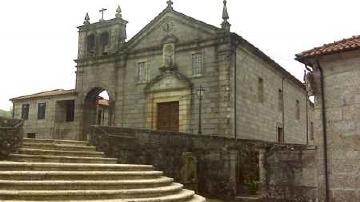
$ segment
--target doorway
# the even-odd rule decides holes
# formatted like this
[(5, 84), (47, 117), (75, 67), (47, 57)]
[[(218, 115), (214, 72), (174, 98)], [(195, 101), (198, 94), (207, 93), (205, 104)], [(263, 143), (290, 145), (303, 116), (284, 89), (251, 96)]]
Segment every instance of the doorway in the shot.
[(94, 88), (89, 92), (85, 98), (83, 113), (83, 131), (82, 135), (81, 140), (85, 140), (88, 133), (90, 132), (88, 128), (92, 125), (112, 126), (112, 117), (114, 116), (113, 109), (113, 105), (111, 97), (108, 91), (102, 88)]
[(179, 130), (179, 102), (177, 101), (175, 102), (171, 102), (157, 103), (157, 130), (172, 131), (178, 132)]

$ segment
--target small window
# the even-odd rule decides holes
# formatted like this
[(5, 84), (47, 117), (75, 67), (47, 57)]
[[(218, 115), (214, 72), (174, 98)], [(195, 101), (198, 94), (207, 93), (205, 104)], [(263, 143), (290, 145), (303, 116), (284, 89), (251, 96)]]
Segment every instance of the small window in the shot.
[(313, 140), (314, 140), (314, 124), (312, 121), (310, 124), (310, 139)]
[(22, 105), (21, 118), (24, 120), (28, 120), (29, 113), (29, 109), (30, 105), (28, 104), (24, 104)]
[(138, 65), (138, 81), (139, 83), (143, 83), (147, 81), (148, 73), (148, 71), (146, 62), (139, 62)]
[(299, 120), (300, 120), (300, 104), (299, 100), (296, 100), (296, 119)]
[(202, 74), (203, 68), (203, 61), (202, 54), (200, 53), (194, 53), (196, 54), (192, 54), (192, 75), (194, 76), (198, 76)]
[(280, 89), (279, 88), (278, 95), (278, 109), (281, 113), (283, 110), (284, 103), (283, 96), (283, 91)]
[(42, 120), (45, 119), (46, 105), (46, 103), (38, 103), (38, 112), (37, 116), (38, 120)]
[(264, 101), (264, 83), (263, 79), (259, 77), (258, 80), (258, 93), (257, 91), (258, 95), (258, 101), (261, 103), (265, 102)]
[(68, 100), (70, 101), (66, 101), (66, 122), (73, 122), (74, 120), (74, 111), (75, 109), (74, 100)]
[(27, 138), (35, 139), (36, 137), (36, 133), (27, 133)]
[(281, 127), (277, 127), (277, 139), (279, 143), (284, 143), (284, 137), (283, 128)]

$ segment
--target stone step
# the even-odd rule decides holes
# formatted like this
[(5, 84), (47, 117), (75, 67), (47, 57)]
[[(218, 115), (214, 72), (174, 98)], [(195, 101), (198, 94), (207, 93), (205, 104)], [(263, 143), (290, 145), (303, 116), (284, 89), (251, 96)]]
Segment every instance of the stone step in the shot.
[(136, 189), (114, 190), (50, 190), (52, 191), (44, 190), (39, 191), (27, 190), (0, 190), (0, 200), (39, 200), (43, 201), (54, 200), (73, 200), (96, 199), (121, 199), (125, 198), (129, 199), (134, 198), (143, 198), (160, 197), (164, 195), (170, 195), (180, 193), (183, 187), (183, 185), (176, 183), (174, 183), (168, 186), (152, 188)]
[(39, 180), (43, 180), (47, 181), (52, 180), (118, 180), (141, 179), (155, 179), (161, 177), (163, 173), (160, 171), (110, 171), (106, 172), (100, 171), (0, 171), (0, 180), (20, 180), (24, 181), (30, 180), (34, 181)]
[(23, 141), (25, 143), (48, 143), (61, 144), (76, 145), (80, 145), (84, 146), (88, 145), (88, 142), (83, 141), (67, 140), (48, 139), (38, 139), (28, 138), (24, 138)]
[[(66, 202), (204, 202), (207, 200), (205, 198), (198, 195), (194, 195), (194, 192), (185, 189), (173, 195), (167, 195), (159, 197), (139, 198), (141, 199), (134, 198), (128, 199), (130, 198), (116, 199), (112, 199), (92, 200), (66, 200)], [(2, 202), (25, 202), (24, 200), (2, 200)], [(59, 200), (45, 200), (48, 202), (59, 202)], [(34, 201), (26, 200), (26, 202), (37, 202), (38, 201)], [(62, 202), (65, 202), (63, 199)]]
[(106, 163), (113, 164), (117, 163), (117, 159), (116, 158), (112, 158), (86, 157), (63, 156), (40, 155), (35, 155), (19, 154), (10, 154), (9, 156), (11, 161), (31, 162), (48, 162), (69, 163)]
[(236, 201), (247, 202), (259, 202), (263, 201), (263, 197), (260, 195), (252, 195), (250, 196), (237, 196), (235, 197)]
[(202, 202), (207, 201), (202, 197), (197, 195), (192, 191), (183, 189), (183, 185), (174, 182), (173, 178), (163, 177), (163, 172), (159, 171), (155, 171), (153, 166), (149, 165), (114, 164), (118, 161), (114, 158), (104, 158), (104, 153), (96, 151), (95, 146), (90, 146), (85, 142), (66, 140), (32, 139), (25, 139), (22, 147), (17, 154), (11, 154), (9, 158), (13, 161), (4, 161), (0, 163), (0, 201), (25, 202), (34, 201), (45, 201), (49, 202), (54, 201), (81, 202), (122, 202), (126, 201), (137, 202)]
[(0, 186), (2, 190), (109, 190), (132, 189), (140, 189), (149, 188), (162, 187), (170, 185), (173, 183), (173, 179), (166, 177), (158, 177), (160, 178), (152, 179), (128, 180), (110, 180), (106, 181), (102, 180), (95, 181), (83, 180), (75, 181), (77, 180), (67, 180), (39, 181), (30, 181), (8, 180), (0, 180)]
[(202, 197), (203, 196), (197, 195), (196, 194), (188, 201), (186, 202), (206, 202), (207, 201), (206, 198)]
[(0, 163), (0, 171), (101, 171), (105, 172), (110, 171), (153, 171), (154, 167), (150, 165), (142, 165), (120, 164), (91, 164), (69, 163), (51, 163), (29, 162), (15, 162), (5, 161)]
[(103, 152), (89, 151), (72, 151), (54, 150), (39, 149), (25, 148), (20, 148), (18, 152), (19, 154), (38, 155), (51, 155), (68, 156), (87, 157), (104, 157), (104, 153)]
[(96, 147), (95, 146), (79, 145), (64, 144), (46, 143), (28, 143), (24, 142), (22, 146), (22, 148), (38, 149), (53, 150), (72, 151), (92, 151), (90, 152), (96, 151)]

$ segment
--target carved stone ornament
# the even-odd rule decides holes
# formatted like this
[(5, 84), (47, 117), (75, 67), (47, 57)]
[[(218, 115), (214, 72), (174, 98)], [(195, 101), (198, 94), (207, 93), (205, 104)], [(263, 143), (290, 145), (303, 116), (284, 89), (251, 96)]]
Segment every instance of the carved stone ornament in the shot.
[(162, 25), (162, 27), (163, 31), (167, 33), (172, 33), (175, 29), (175, 25), (173, 21), (168, 21), (166, 22)]
[(308, 93), (309, 96), (316, 96), (320, 95), (321, 91), (321, 85), (320, 80), (321, 74), (320, 76), (320, 71), (316, 70), (311, 72), (310, 72), (305, 75), (305, 79), (306, 89)]
[(167, 44), (164, 44), (163, 49), (163, 66), (166, 67), (173, 67), (175, 64), (175, 44), (171, 43)]

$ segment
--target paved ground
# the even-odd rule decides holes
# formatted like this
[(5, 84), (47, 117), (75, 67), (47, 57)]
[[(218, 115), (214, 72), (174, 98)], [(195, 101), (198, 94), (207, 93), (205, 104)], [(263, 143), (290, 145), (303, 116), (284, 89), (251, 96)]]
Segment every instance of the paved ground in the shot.
[(215, 199), (207, 199), (207, 202), (226, 202), (221, 200)]

